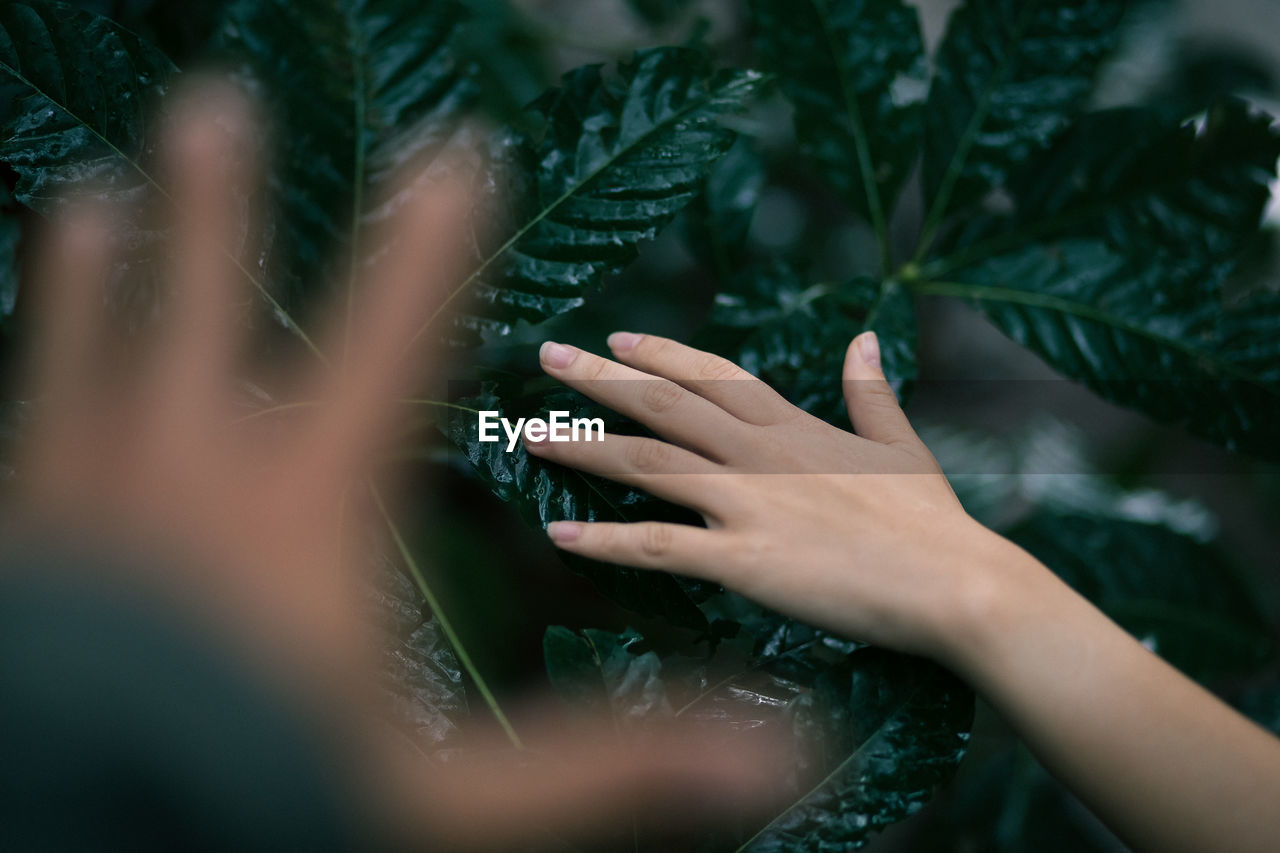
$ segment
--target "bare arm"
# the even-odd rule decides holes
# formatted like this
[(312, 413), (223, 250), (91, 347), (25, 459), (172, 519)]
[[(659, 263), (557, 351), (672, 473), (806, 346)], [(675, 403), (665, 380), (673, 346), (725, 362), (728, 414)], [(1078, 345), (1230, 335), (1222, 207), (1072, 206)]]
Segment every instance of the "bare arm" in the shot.
[(859, 639), (934, 658), (962, 674), (1007, 717), (1041, 759), (1123, 838), (1141, 850), (1272, 850), (1280, 836), (1280, 742), (1157, 658), (1020, 548), (979, 525), (965, 513), (926, 446), (917, 438), (882, 374), (875, 336), (864, 334), (851, 344), (844, 371), (845, 395), (856, 436), (830, 426), (794, 408), (759, 380), (726, 361), (662, 338), (622, 333), (609, 339), (617, 362), (556, 344), (543, 345), (542, 362), (547, 373), (645, 424), (667, 441), (611, 435), (602, 443), (535, 443), (528, 448), (541, 456), (629, 483), (702, 512), (707, 528), (662, 524), (555, 523), (548, 532), (560, 548), (602, 559), (712, 579), (789, 614)]

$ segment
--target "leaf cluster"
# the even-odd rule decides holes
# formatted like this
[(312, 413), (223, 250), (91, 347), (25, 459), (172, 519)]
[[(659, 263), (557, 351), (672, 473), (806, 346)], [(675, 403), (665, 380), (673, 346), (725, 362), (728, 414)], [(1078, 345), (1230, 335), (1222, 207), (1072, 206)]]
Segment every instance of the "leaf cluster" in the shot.
[[(220, 5), (207, 50), (262, 100), (277, 139), (252, 276), (277, 325), (312, 347), (299, 319), (318, 294), (350, 286), (351, 273), (326, 263), (335, 253), (356, 258), (390, 177), (408, 160), (463, 147), (477, 153), (476, 188), (493, 233), (476, 236), (470, 273), (428, 325), (429, 332), (516, 372), (479, 374), (446, 403), (441, 433), (477, 478), (529, 521), (697, 519), (649, 495), (477, 441), (475, 410), (496, 409), (513, 418), (557, 409), (606, 418), (612, 430), (638, 430), (580, 397), (529, 378), (535, 365), (500, 342), (598, 299), (662, 232), (676, 237), (717, 288), (694, 342), (742, 363), (812, 414), (840, 422), (839, 361), (851, 336), (873, 328), (883, 342), (885, 371), (904, 396), (917, 374), (918, 302), (939, 296), (963, 300), (1059, 372), (1109, 399), (1228, 447), (1275, 460), (1280, 442), (1280, 295), (1263, 287), (1240, 287), (1231, 273), (1255, 241), (1280, 147), (1274, 120), (1241, 101), (1093, 109), (1094, 89), (1139, 3), (1116, 0), (968, 0), (955, 11), (933, 56), (926, 56), (916, 9), (901, 0), (747, 0), (746, 68), (723, 68), (709, 46), (647, 47), (616, 63), (572, 68), (550, 87), (537, 77), (542, 59), (512, 11), (489, 3), (399, 0), (232, 0)], [(806, 744), (793, 774), (780, 781), (777, 817), (707, 849), (797, 850), (857, 848), (876, 830), (917, 810), (965, 754), (973, 697), (937, 667), (824, 634), (715, 588), (664, 574), (577, 561), (570, 566), (625, 609), (674, 629), (650, 640), (640, 633), (548, 627), (543, 645), (550, 681), (571, 704), (613, 713), (623, 727), (682, 716), (730, 738), (737, 725), (786, 726)], [(100, 14), (47, 0), (15, 0), (0, 7), (0, 159), (10, 179), (0, 206), (49, 215), (64, 190), (88, 182), (110, 197), (166, 199), (151, 162), (152, 116), (182, 72), (160, 48)], [(1011, 528), (1025, 545), (1163, 655), (1204, 679), (1257, 666), (1272, 653), (1268, 630), (1213, 544), (1161, 521), (1050, 505)], [(499, 708), (398, 533), (399, 557), (433, 615), (408, 602), (401, 582), (382, 602), (405, 618), (390, 667), (417, 729), (433, 744), (445, 741), (467, 704), (462, 675), (505, 725)], [(874, 261), (833, 273), (811, 257), (756, 239), (767, 191), (788, 180), (820, 185), (843, 216), (858, 219)], [(22, 305), (16, 273), (22, 229), (9, 213), (0, 216), (0, 319)], [(794, 145), (771, 152), (751, 121), (771, 104), (788, 113)], [(633, 3), (639, 16), (656, 24), (685, 16), (686, 3)], [(477, 108), (503, 111), (488, 128), (465, 121)], [(141, 254), (160, 236), (139, 227)], [(545, 88), (514, 115), (510, 104)]]

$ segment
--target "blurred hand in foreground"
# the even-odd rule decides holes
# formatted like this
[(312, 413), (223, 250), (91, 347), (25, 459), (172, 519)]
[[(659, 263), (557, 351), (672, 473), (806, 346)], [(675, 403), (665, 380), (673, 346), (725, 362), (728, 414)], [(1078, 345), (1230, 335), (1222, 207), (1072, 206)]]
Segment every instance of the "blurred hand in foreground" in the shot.
[[(367, 621), (368, 560), (343, 540), (369, 501), (373, 462), (402, 425), (397, 402), (424, 379), (426, 325), (457, 287), (464, 271), (471, 205), (466, 183), (438, 163), (386, 196), (351, 288), (324, 320), (327, 331), (304, 364), (268, 365), (277, 400), (302, 403), (288, 419), (246, 418), (241, 393), (248, 352), (241, 315), (254, 298), (246, 270), (253, 264), (236, 248), (256, 167), (244, 154), (258, 130), (246, 102), (225, 86), (207, 84), (181, 98), (165, 126), (162, 163), (171, 238), (162, 321), (155, 332), (129, 340), (110, 324), (102, 295), (113, 263), (112, 229), (121, 212), (93, 200), (69, 200), (64, 217), (48, 226), (36, 258), (35, 320), (24, 383), (37, 414), (18, 451), (19, 483), (8, 510), (17, 532), (75, 540), (128, 557), (120, 583), (152, 589), (164, 607), (189, 607), (194, 624), (211, 631), (241, 666), (288, 690), (297, 707), (347, 721), (334, 743), (357, 744), (363, 789), (392, 837), (444, 839), (453, 846), (505, 845), (551, 833), (601, 833), (645, 808), (652, 814), (700, 818), (760, 794), (764, 752), (725, 750), (672, 734), (622, 746), (613, 735), (576, 732), (535, 739), (517, 760), (457, 761), (438, 773), (403, 740), (388, 739), (375, 698), (379, 634)], [(548, 720), (534, 721), (531, 730), (551, 728)], [(151, 747), (142, 741), (129, 747), (143, 754)]]

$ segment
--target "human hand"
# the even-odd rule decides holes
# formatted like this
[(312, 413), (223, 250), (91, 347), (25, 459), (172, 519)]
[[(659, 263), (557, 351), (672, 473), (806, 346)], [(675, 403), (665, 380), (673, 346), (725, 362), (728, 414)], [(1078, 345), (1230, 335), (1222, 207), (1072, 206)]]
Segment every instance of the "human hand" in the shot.
[[(400, 399), (425, 377), (420, 331), (463, 273), (470, 201), (461, 180), (406, 181), (378, 208), (385, 225), (361, 236), (369, 255), (358, 263), (359, 277), (322, 318), (328, 332), (302, 364), (249, 365), (240, 314), (251, 303), (241, 204), (256, 172), (241, 143), (255, 132), (250, 109), (233, 92), (216, 86), (191, 92), (172, 112), (161, 147), (172, 237), (159, 330), (129, 337), (113, 327), (102, 296), (113, 259), (113, 225), (124, 211), (73, 198), (63, 219), (51, 224), (39, 248), (32, 291), (36, 301), (24, 389), (36, 412), (17, 449), (18, 478), (5, 513), (15, 533), (42, 532), (51, 541), (77, 540), (88, 558), (122, 552), (126, 559), (101, 562), (134, 574), (95, 582), (148, 587), (157, 604), (194, 617), (192, 634), (214, 633), (243, 668), (287, 693), (295, 705), (348, 728), (335, 733), (343, 751), (358, 744), (357, 776), (398, 834), (447, 840), (451, 848), (510, 845), (543, 831), (604, 833), (642, 806), (665, 818), (682, 807), (694, 818), (757, 798), (764, 790), (767, 751), (728, 750), (688, 737), (637, 738), (623, 745), (610, 725), (525, 739), (525, 753), (471, 761), (464, 746), (444, 773), (378, 720), (379, 641), (368, 611), (369, 535), (343, 536), (359, 529), (375, 461), (402, 425)], [(248, 417), (238, 390), (249, 371), (275, 379), (270, 392), (290, 410), (284, 418)], [(523, 722), (532, 728), (555, 728), (544, 713)], [(695, 794), (715, 790), (705, 803)]]
[(606, 434), (604, 442), (525, 442), (530, 453), (631, 485), (701, 512), (708, 527), (645, 522), (631, 524), (554, 522), (548, 533), (559, 548), (597, 559), (710, 579), (792, 616), (857, 639), (916, 654), (944, 657), (952, 641), (965, 594), (981, 581), (973, 570), (996, 537), (967, 516), (933, 457), (911, 427), (882, 372), (874, 333), (862, 333), (848, 348), (843, 374), (846, 403), (856, 435), (832, 426), (796, 408), (762, 382), (729, 361), (657, 336), (616, 333), (608, 340), (617, 362), (550, 341), (541, 348), (542, 367), (549, 375), (652, 429), (663, 440)]

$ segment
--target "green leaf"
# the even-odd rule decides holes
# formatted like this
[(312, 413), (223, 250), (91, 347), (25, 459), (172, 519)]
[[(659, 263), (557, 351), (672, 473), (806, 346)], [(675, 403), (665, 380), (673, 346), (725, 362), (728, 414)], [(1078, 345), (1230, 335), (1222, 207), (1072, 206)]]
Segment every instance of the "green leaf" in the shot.
[(749, 254), (749, 234), (760, 196), (767, 181), (766, 166), (751, 137), (742, 136), (708, 174), (703, 192), (684, 214), (685, 235), (688, 248), (701, 262), (714, 270), (720, 281), (729, 282), (735, 272), (746, 265)]
[(950, 778), (966, 748), (973, 709), (972, 694), (951, 676), (924, 661), (838, 640), (734, 597), (746, 624), (769, 627), (757, 638), (746, 632), (708, 652), (660, 656), (635, 632), (574, 631), (552, 626), (543, 637), (548, 673), (555, 689), (572, 706), (612, 715), (620, 731), (643, 725), (645, 720), (684, 719), (732, 749), (733, 737), (765, 726), (797, 736), (796, 764), (777, 778), (778, 810), (772, 820), (749, 838), (720, 839), (707, 849), (771, 850), (857, 849), (876, 832), (918, 810), (940, 784)]
[(741, 110), (764, 81), (760, 74), (747, 71), (712, 71), (703, 52), (681, 48), (657, 48), (638, 52), (632, 62), (619, 64), (617, 78), (606, 78), (599, 65), (586, 66), (565, 74), (561, 87), (545, 94), (531, 107), (546, 125), (538, 140), (510, 139), (504, 147), (505, 179), (516, 206), (502, 231), (510, 236), (493, 252), (488, 253), (464, 287), (475, 299), (454, 320), (461, 328), (505, 333), (519, 318), (534, 323), (579, 306), (587, 289), (597, 287), (605, 276), (619, 271), (637, 257), (639, 242), (652, 238), (696, 195), (712, 164), (726, 152), (736, 136), (716, 122), (719, 115)]
[(647, 716), (669, 715), (671, 710), (660, 674), (662, 664), (655, 652), (646, 650), (642, 636), (630, 629), (620, 634), (594, 629), (575, 632), (560, 626), (549, 626), (544, 634), (543, 647), (547, 672), (553, 688), (572, 712), (608, 716), (621, 726), (638, 724)]
[(956, 253), (925, 265), (917, 291), (967, 298), (1011, 337), (1034, 350), (1065, 375), (1081, 380), (1108, 399), (1137, 408), (1230, 447), (1277, 459), (1280, 447), (1280, 296), (1273, 292), (1233, 293), (1225, 281), (1240, 253), (1255, 239), (1280, 150), (1280, 136), (1268, 116), (1252, 113), (1245, 104), (1231, 100), (1211, 110), (1202, 120), (1171, 128), (1141, 110), (1098, 113), (1082, 123), (1016, 187), (1016, 216), (979, 220), (958, 237)]
[(468, 714), (468, 703), (457, 656), (445, 637), (438, 621), (423, 607), (421, 595), (411, 582), (384, 556), (380, 562), (379, 584), (374, 591), (374, 599), (385, 622), (391, 628), (388, 646), (384, 650), (384, 667), (389, 691), (394, 699), (393, 711), (416, 733), (419, 747), (426, 749), (440, 748), (457, 735), (461, 719)]
[[(603, 418), (608, 432), (637, 432), (636, 426), (574, 392), (558, 388), (549, 392), (529, 391), (512, 382), (502, 386), (487, 382), (477, 394), (455, 401), (462, 411), (452, 411), (445, 429), (448, 439), (466, 458), (482, 481), (503, 501), (511, 502), (529, 523), (542, 527), (555, 520), (604, 521), (662, 520), (696, 522), (696, 516), (629, 487), (529, 456), (521, 443), (508, 453), (505, 438), (498, 442), (480, 442), (476, 411), (497, 411), (513, 421), (522, 417), (545, 416), (551, 410), (570, 412), (570, 417)], [(589, 579), (606, 596), (641, 615), (662, 617), (679, 626), (702, 629), (707, 622), (688, 594), (691, 587), (666, 573), (607, 564), (563, 553), (568, 566)]]
[(812, 756), (812, 765), (802, 768), (805, 774), (820, 776), (820, 781), (740, 848), (755, 853), (786, 853), (830, 849), (851, 850), (863, 846), (875, 833), (921, 809), (937, 787), (951, 778), (967, 748), (973, 711), (972, 695), (958, 680), (929, 663), (877, 649), (864, 648), (852, 653), (846, 663), (820, 672), (811, 689), (795, 701), (793, 727)]
[(824, 178), (870, 221), (887, 252), (887, 221), (899, 190), (919, 153), (923, 101), (927, 83), (917, 11), (899, 0), (800, 0), (755, 0), (750, 6), (759, 48), (768, 69), (777, 73), (780, 87), (794, 105), (794, 125), (800, 151), (814, 160)]
[(696, 343), (733, 360), (774, 387), (800, 408), (832, 422), (847, 422), (841, 382), (843, 361), (850, 339), (866, 329), (876, 330), (882, 349), (882, 363), (887, 376), (901, 396), (916, 374), (915, 352), (917, 333), (912, 296), (895, 283), (879, 284), (863, 278), (837, 284), (807, 284), (792, 267), (776, 262), (769, 266), (745, 269), (736, 276), (731, 289), (717, 295), (708, 324)]
[(1100, 65), (1118, 44), (1122, 19), (1130, 3), (1125, 0), (970, 0), (953, 13), (935, 59), (936, 69), (925, 112), (924, 189), (930, 208), (925, 228), (926, 245), (939, 220), (952, 209), (977, 200), (992, 189), (1003, 186), (1010, 174), (1049, 147), (1085, 105)]
[(1268, 659), (1273, 649), (1272, 639), (1250, 593), (1226, 557), (1218, 549), (1165, 526), (1115, 518), (1042, 511), (1013, 529), (1010, 536), (1152, 649), (1195, 678), (1206, 679), (1249, 672)]
[(107, 19), (54, 2), (11, 0), (0, 7), (0, 157), (17, 173), (16, 200), (43, 213), (49, 213), (60, 196), (88, 185), (109, 198), (132, 199), (152, 181), (139, 164), (147, 149), (147, 131), (153, 110), (175, 69), (165, 56)]
[(237, 0), (228, 6), (219, 37), (221, 48), (258, 85), (275, 124), (276, 149), (270, 183), (281, 207), (281, 219), (265, 252), (273, 280), (287, 285), (282, 301), (292, 312), (325, 280), (324, 265), (340, 250), (354, 251), (358, 227), (392, 170), (418, 153), (436, 147), (453, 131), (473, 99), (474, 90), (449, 43), (465, 14), (454, 0), (425, 3), (414, 0), (321, 0), (303, 5), (283, 0)]

